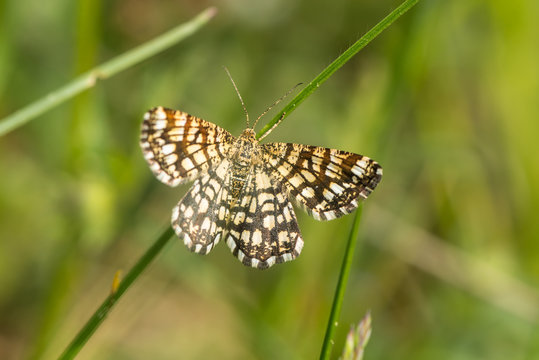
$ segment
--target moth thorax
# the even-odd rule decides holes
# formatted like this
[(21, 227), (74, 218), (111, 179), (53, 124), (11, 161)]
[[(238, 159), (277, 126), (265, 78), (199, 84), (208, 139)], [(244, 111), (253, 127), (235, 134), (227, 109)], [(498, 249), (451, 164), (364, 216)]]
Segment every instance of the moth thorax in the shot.
[(256, 162), (259, 156), (259, 147), (257, 139), (256, 141), (255, 133), (253, 129), (247, 128), (249, 129), (244, 130), (240, 137), (237, 139), (236, 146), (236, 150), (234, 156), (235, 161), (241, 166), (251, 166), (255, 162)]

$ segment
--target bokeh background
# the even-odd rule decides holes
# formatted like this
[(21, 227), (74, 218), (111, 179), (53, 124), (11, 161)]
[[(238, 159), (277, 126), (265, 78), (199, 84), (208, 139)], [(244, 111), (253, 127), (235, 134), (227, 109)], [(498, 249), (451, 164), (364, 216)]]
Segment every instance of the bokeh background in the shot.
[[(365, 359), (539, 359), (539, 1), (423, 0), (342, 68), (292, 114), (264, 141), (286, 141), (334, 147), (371, 156), (384, 166), (384, 179), (365, 204), (358, 246), (335, 341), (333, 358), (340, 354), (347, 330), (371, 309), (374, 329)], [(187, 20), (211, 4), (220, 12), (210, 24), (182, 43), (104, 82), (0, 139), (0, 359), (52, 359), (60, 353), (109, 292), (115, 271), (129, 269), (168, 225), (171, 210), (189, 186), (172, 189), (158, 182), (148, 169), (137, 144), (142, 116), (151, 106), (162, 105), (183, 110), (213, 122), (238, 135), (245, 126), (243, 110), (221, 65), (228, 66), (253, 118), (298, 82), (306, 83), (401, 2), (392, 0), (336, 1), (277, 0), (265, 1), (78, 0), (0, 0), (0, 118), (55, 90), (79, 74)], [(121, 300), (81, 353), (79, 359), (309, 359), (318, 358), (352, 216), (321, 224), (297, 210), (306, 246), (298, 260), (261, 272), (242, 266), (222, 243), (208, 257), (191, 254), (177, 239), (171, 242)]]

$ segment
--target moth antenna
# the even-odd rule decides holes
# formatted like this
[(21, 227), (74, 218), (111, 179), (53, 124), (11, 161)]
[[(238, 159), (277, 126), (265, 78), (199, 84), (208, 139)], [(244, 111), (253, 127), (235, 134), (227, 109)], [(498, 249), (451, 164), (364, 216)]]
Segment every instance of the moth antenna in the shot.
[(253, 126), (253, 130), (254, 129), (258, 121), (266, 114), (275, 106), (278, 104), (294, 91), (298, 86), (302, 85), (302, 83), (298, 83), (287, 92), (287, 93), (277, 100), (264, 111), (256, 120)]
[(246, 107), (239, 91), (227, 67), (225, 66), (223, 66), (223, 67), (227, 74), (234, 87), (235, 90), (239, 98), (243, 108), (244, 112), (246, 116), (246, 122), (247, 128), (251, 127), (249, 126), (250, 122), (248, 113)]

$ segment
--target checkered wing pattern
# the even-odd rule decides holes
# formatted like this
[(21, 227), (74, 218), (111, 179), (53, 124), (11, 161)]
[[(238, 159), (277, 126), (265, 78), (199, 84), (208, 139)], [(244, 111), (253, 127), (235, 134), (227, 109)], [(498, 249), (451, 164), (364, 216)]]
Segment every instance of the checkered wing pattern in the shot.
[(271, 143), (261, 145), (264, 154), (267, 170), (277, 181), (281, 182), (291, 198), (295, 199), (299, 205), (317, 220), (329, 220), (337, 218), (354, 210), (358, 205), (358, 199), (366, 199), (382, 178), (382, 168), (374, 161), (364, 156), (339, 150), (289, 143)]
[(275, 264), (295, 259), (301, 253), (303, 242), (292, 205), (282, 188), (282, 184), (271, 178), (264, 166), (253, 166), (240, 195), (232, 204), (227, 243), (233, 253), (243, 264), (262, 269), (267, 268)]
[(261, 269), (270, 267), (275, 264), (295, 259), (303, 249), (303, 242), (290, 199), (294, 200), (317, 220), (330, 220), (351, 212), (358, 206), (358, 201), (367, 198), (380, 181), (382, 174), (382, 168), (371, 159), (360, 155), (328, 148), (284, 143), (258, 144), (253, 128), (247, 128), (237, 139), (216, 125), (180, 111), (157, 107), (145, 114), (140, 141), (143, 153), (151, 169), (159, 180), (172, 187), (194, 179), (194, 184), (173, 210), (172, 225), (176, 233), (190, 250), (202, 254), (208, 254), (220, 240), (225, 239), (234, 254), (243, 264)]
[(173, 186), (195, 179), (212, 167), (216, 167), (225, 157), (234, 141), (234, 137), (224, 129), (214, 124), (180, 111), (160, 107), (156, 107), (145, 113), (140, 140), (141, 147), (144, 155), (151, 169), (157, 178), (164, 183)]
[(192, 187), (173, 210), (172, 217), (172, 225), (177, 235), (181, 238), (188, 249), (196, 253), (205, 254), (209, 253), (213, 248), (222, 238), (226, 230), (226, 225), (229, 214), (229, 192), (225, 185), (229, 180), (230, 174), (229, 169), (230, 165), (230, 161), (225, 159), (220, 163), (216, 169), (210, 169), (207, 174), (196, 180)]

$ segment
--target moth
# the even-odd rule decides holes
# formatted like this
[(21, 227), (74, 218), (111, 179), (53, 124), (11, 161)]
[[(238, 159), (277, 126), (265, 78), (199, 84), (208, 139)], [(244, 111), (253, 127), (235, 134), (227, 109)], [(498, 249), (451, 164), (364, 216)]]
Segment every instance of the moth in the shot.
[(293, 260), (300, 254), (304, 244), (291, 200), (317, 220), (331, 220), (352, 212), (376, 187), (382, 176), (382, 167), (370, 158), (353, 153), (334, 149), (291, 143), (259, 143), (269, 132), (259, 139), (255, 136), (254, 125), (249, 127), (249, 118), (236, 86), (232, 80), (245, 111), (247, 119), (247, 127), (239, 137), (234, 137), (226, 130), (212, 123), (179, 110), (156, 107), (145, 113), (140, 139), (140, 144), (145, 158), (155, 176), (162, 182), (172, 187), (194, 180), (194, 184), (172, 211), (172, 225), (177, 235), (191, 251), (201, 254), (207, 254), (223, 239), (237, 258), (245, 265), (261, 269), (268, 268), (275, 264)]

